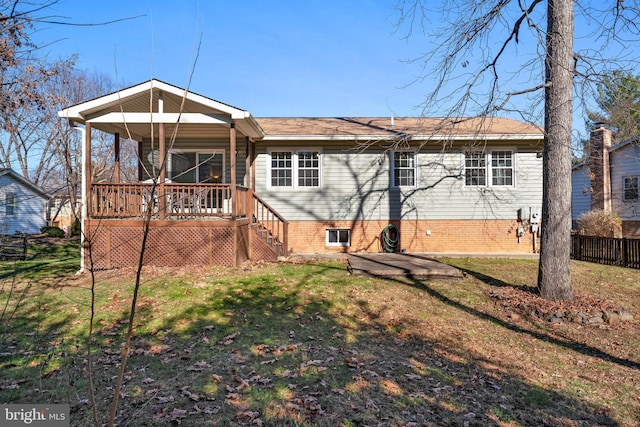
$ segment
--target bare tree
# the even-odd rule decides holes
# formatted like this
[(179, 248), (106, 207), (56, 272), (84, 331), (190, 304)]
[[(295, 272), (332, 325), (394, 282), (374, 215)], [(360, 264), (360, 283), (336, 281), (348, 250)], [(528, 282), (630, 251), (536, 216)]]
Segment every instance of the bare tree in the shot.
[[(100, 73), (91, 73), (82, 70), (68, 69), (53, 78), (45, 88), (51, 99), (46, 108), (48, 117), (53, 117), (52, 122), (42, 122), (39, 127), (41, 134), (40, 140), (48, 143), (55, 160), (47, 174), (45, 187), (54, 190), (65, 201), (69, 201), (72, 210), (79, 219), (79, 206), (76, 201), (81, 185), (81, 168), (82, 134), (57, 117), (57, 112), (68, 106), (100, 96), (113, 90), (115, 85), (110, 77)], [(113, 175), (115, 158), (113, 136), (99, 131), (93, 131), (92, 136), (92, 181), (110, 181)], [(121, 179), (128, 182), (137, 179), (137, 145), (128, 140), (124, 140), (120, 151)]]
[[(419, 0), (401, 0), (398, 5), (400, 12), (399, 29), (408, 26), (407, 36), (414, 36), (414, 30), (428, 31), (431, 17), (436, 15), (445, 28), (436, 28), (430, 35), (436, 46), (417, 60), (424, 64), (419, 80), (430, 79), (434, 86), (423, 106), (426, 114), (445, 111), (452, 118), (471, 114), (485, 117), (497, 114), (509, 114), (533, 123), (540, 123), (543, 111), (545, 134), (543, 160), (543, 214), (538, 284), (541, 295), (550, 299), (572, 299), (570, 271), (570, 229), (572, 115), (574, 111), (574, 92), (583, 100), (593, 91), (593, 84), (599, 82), (613, 64), (618, 68), (631, 67), (637, 63), (636, 58), (625, 57), (624, 47), (632, 40), (637, 40), (640, 31), (637, 25), (640, 8), (634, 3), (629, 5), (621, 0), (611, 0), (593, 7), (590, 2), (575, 2), (571, 0), (548, 0), (546, 11), (541, 5), (543, 0), (533, 0), (514, 2), (506, 0), (454, 0), (446, 2), (436, 12), (428, 10), (430, 3)], [(587, 47), (577, 53), (574, 49), (574, 32), (575, 12), (594, 26), (584, 36)], [(607, 51), (616, 56), (614, 61), (604, 56)]]

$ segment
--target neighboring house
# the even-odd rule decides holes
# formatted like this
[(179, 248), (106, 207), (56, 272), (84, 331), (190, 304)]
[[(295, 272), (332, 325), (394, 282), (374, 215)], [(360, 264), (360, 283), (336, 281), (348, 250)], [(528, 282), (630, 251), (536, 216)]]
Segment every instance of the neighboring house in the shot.
[(640, 136), (612, 145), (612, 132), (603, 126), (599, 126), (591, 132), (589, 145), (590, 149), (588, 160), (574, 167), (572, 175), (572, 217), (574, 221), (583, 213), (593, 209), (603, 209), (616, 212), (622, 220), (622, 234), (626, 237), (640, 237), (640, 203), (638, 187), (640, 176)]
[[(91, 154), (91, 131), (97, 129), (113, 134), (116, 148), (121, 135), (138, 141), (140, 160), (138, 183), (87, 183), (88, 207), (85, 229), (91, 241), (95, 267), (106, 268), (133, 264), (138, 260), (143, 216), (152, 216), (145, 262), (158, 265), (208, 264), (237, 265), (247, 259), (274, 259), (278, 255), (343, 252), (380, 252), (389, 223), (396, 226), (400, 241), (390, 249), (403, 252), (528, 253), (536, 251), (536, 233), (542, 201), (542, 129), (509, 119), (361, 118), (254, 118), (249, 112), (154, 79), (68, 108), (58, 114), (72, 123), (86, 125), (85, 151)], [(91, 176), (89, 162), (85, 159), (86, 176)]]
[[(66, 233), (70, 233), (72, 225), (76, 219), (76, 215), (72, 208), (70, 198), (65, 189), (64, 191), (59, 191), (50, 198), (48, 209), (48, 221), (49, 225), (63, 229)], [(80, 195), (76, 196), (76, 200), (80, 203), (81, 199)]]
[(39, 233), (42, 227), (46, 225), (46, 209), (49, 196), (45, 191), (33, 183), (29, 181), (11, 169), (7, 168), (0, 168), (0, 234), (29, 233), (27, 234)]

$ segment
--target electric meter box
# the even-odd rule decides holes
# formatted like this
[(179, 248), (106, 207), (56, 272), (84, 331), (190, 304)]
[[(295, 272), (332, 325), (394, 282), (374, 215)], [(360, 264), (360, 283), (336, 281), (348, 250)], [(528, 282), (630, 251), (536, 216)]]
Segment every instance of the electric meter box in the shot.
[(541, 208), (537, 207), (532, 207), (531, 209), (531, 213), (530, 220), (531, 224), (539, 224), (541, 220)]
[(522, 207), (518, 209), (518, 220), (521, 221), (529, 221), (531, 213), (531, 208), (529, 207)]

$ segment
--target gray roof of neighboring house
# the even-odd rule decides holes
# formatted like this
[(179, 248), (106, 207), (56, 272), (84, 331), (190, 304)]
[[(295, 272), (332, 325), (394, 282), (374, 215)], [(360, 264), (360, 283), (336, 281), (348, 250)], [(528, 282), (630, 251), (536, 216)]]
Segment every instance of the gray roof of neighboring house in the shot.
[(0, 177), (5, 176), (9, 176), (13, 178), (24, 186), (29, 188), (36, 193), (47, 199), (51, 197), (47, 192), (37, 185), (23, 177), (23, 176), (19, 174), (12, 169), (8, 168), (0, 168)]

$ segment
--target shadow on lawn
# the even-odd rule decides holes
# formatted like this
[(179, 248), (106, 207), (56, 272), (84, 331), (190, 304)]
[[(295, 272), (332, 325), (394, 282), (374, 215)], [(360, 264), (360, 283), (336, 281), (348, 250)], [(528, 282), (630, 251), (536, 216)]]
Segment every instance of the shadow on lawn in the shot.
[[(281, 274), (269, 273), (239, 279), (235, 285), (223, 284), (224, 276), (202, 288), (191, 282), (176, 288), (174, 299), (158, 299), (148, 289), (152, 286), (163, 286), (163, 282), (145, 285), (138, 314), (135, 335), (120, 405), (118, 425), (180, 425), (361, 426), (367, 425), (472, 426), (502, 425), (511, 421), (526, 425), (617, 425), (614, 420), (575, 399), (531, 385), (503, 373), (504, 369), (486, 369), (484, 361), (471, 359), (459, 342), (435, 340), (407, 335), (401, 325), (389, 321), (362, 296), (366, 289), (351, 283), (352, 279), (333, 267), (320, 264), (306, 274), (300, 274), (293, 268)], [(49, 390), (65, 377), (75, 379), (64, 394), (31, 394), (51, 399), (47, 403), (72, 403), (72, 425), (90, 425), (89, 406), (77, 403), (87, 395), (85, 378), (78, 375), (83, 368), (82, 355), (61, 370), (74, 370), (75, 374), (41, 378), (39, 366), (11, 366), (0, 358), (0, 366), (25, 378), (39, 378), (28, 386)], [(102, 345), (94, 367), (99, 405), (107, 405), (118, 366), (121, 337), (128, 317), (127, 307), (114, 299), (110, 304), (112, 310), (122, 310), (120, 318), (102, 329), (99, 335)], [(447, 305), (505, 327), (509, 326), (490, 316), (456, 302), (417, 281), (412, 285)], [(54, 337), (66, 329), (62, 323), (42, 333)], [(180, 309), (169, 316), (164, 312), (169, 303)], [(32, 320), (27, 316), (16, 320), (28, 328)], [(197, 293), (199, 302), (193, 305), (191, 295)], [(10, 403), (5, 392), (1, 403)], [(151, 330), (144, 325), (155, 321)], [(318, 276), (329, 282), (318, 283)], [(339, 297), (326, 297), (335, 292)]]
[[(559, 339), (546, 334), (521, 327), (480, 311), (456, 301), (452, 300), (438, 291), (431, 288), (419, 280), (415, 280), (412, 285), (419, 289), (423, 290), (442, 302), (480, 318), (491, 321), (493, 323), (513, 331), (529, 335), (537, 339), (550, 342), (556, 345), (591, 357), (595, 357), (607, 362), (611, 362), (632, 369), (640, 370), (640, 363), (627, 359), (620, 358), (609, 354), (597, 348), (578, 342)], [(466, 274), (474, 277), (490, 286), (505, 287), (512, 287), (521, 288), (485, 274), (461, 268), (458, 268)]]
[[(400, 325), (391, 324), (369, 309), (344, 278), (330, 284), (319, 284), (316, 277), (331, 276), (326, 266), (319, 266), (315, 272), (300, 276), (267, 274), (242, 280), (232, 287), (213, 285), (201, 303), (186, 307), (177, 314), (164, 320), (160, 333), (138, 334), (134, 351), (143, 351), (131, 357), (129, 369), (133, 374), (127, 385), (122, 404), (121, 425), (140, 425), (140, 419), (148, 420), (149, 424), (179, 422), (185, 425), (199, 425), (211, 422), (215, 425), (311, 425), (315, 426), (398, 425), (495, 425), (512, 420), (531, 425), (577, 422), (586, 425), (616, 425), (610, 418), (595, 414), (581, 402), (483, 368), (482, 361), (468, 361), (466, 351), (449, 343), (405, 336)], [(349, 296), (346, 300), (323, 297), (338, 287)], [(154, 302), (149, 302), (141, 316), (145, 317), (154, 314)], [(153, 372), (171, 372), (169, 381)], [(148, 353), (160, 345), (159, 354)], [(135, 397), (130, 391), (139, 389)]]

